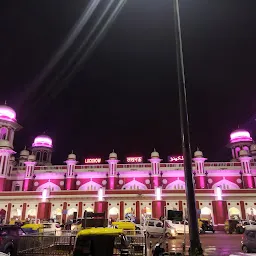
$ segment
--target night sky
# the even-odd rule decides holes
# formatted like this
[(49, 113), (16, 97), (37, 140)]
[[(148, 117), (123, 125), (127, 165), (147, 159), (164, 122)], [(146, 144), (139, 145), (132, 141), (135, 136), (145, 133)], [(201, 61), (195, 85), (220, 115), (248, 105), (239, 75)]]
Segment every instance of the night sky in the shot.
[[(21, 1), (8, 0), (1, 2), (0, 15), (1, 40), (0, 45), (1, 84), (0, 103), (5, 101), (17, 111), (17, 120), (24, 128), (16, 134), (15, 148), (18, 153), (25, 145), (30, 146), (35, 136), (45, 132), (54, 139), (54, 149), (53, 162), (61, 165), (73, 148), (81, 164), (84, 157), (106, 157), (114, 149), (122, 161), (126, 156), (143, 155), (146, 160), (155, 147), (165, 161), (168, 155), (179, 155), (181, 150), (175, 47), (172, 0), (128, 0), (124, 7), (101, 41), (87, 59), (82, 63), (69, 80), (65, 77), (73, 72), (73, 68), (90, 45), (81, 50), (74, 62), (61, 77), (61, 70), (67, 67), (67, 63), (89, 33), (108, 0), (98, 7), (93, 17), (83, 29), (75, 41), (43, 81), (39, 83), (39, 77), (54, 54), (64, 42), (69, 32), (84, 10), (89, 1), (83, 0), (49, 0), (41, 1), (29, 0)], [(225, 148), (231, 131), (247, 124), (249, 131), (256, 131), (254, 123), (248, 125), (248, 121), (255, 114), (256, 102), (255, 62), (256, 58), (256, 29), (255, 0), (217, 0), (181, 0), (180, 4), (190, 119), (191, 143), (193, 152), (198, 146), (210, 160), (230, 160), (229, 150)]]

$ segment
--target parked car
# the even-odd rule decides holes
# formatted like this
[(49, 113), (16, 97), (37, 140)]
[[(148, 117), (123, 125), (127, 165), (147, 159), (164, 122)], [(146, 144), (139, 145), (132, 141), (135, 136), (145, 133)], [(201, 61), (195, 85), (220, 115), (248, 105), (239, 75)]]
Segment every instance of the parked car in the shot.
[(254, 226), (250, 227), (248, 227), (246, 228), (242, 238), (241, 245), (242, 243), (242, 251), (245, 253), (256, 252), (256, 227)]
[(165, 236), (168, 238), (173, 238), (177, 236), (177, 232), (175, 228), (169, 225), (168, 221), (164, 221), (164, 224), (163, 222), (159, 220), (151, 219), (152, 220), (147, 220), (144, 227), (148, 236)]
[(166, 220), (171, 227), (175, 228), (178, 234), (184, 234), (184, 232), (187, 233), (189, 233), (189, 227), (188, 222), (187, 220), (179, 221), (170, 220)]
[(0, 252), (2, 252), (8, 255), (13, 256), (11, 255), (16, 255), (17, 251), (17, 248), (20, 236), (26, 235), (25, 233), (19, 226), (15, 225), (3, 225), (1, 226), (0, 227)]
[[(135, 230), (143, 231), (144, 229), (143, 225), (138, 224), (134, 223), (135, 224)], [(121, 220), (118, 222), (132, 222), (133, 223), (132, 221), (127, 219), (128, 220)]]

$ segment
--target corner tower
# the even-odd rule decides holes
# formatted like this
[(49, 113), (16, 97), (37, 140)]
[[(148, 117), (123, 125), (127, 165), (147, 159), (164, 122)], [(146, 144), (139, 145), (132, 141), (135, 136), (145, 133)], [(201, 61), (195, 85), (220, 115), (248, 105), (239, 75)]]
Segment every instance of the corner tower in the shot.
[(38, 136), (34, 139), (34, 143), (32, 145), (32, 154), (36, 156), (36, 159), (37, 165), (43, 166), (47, 166), (52, 165), (51, 160), (52, 156), (53, 146), (52, 139), (48, 136), (44, 134)]

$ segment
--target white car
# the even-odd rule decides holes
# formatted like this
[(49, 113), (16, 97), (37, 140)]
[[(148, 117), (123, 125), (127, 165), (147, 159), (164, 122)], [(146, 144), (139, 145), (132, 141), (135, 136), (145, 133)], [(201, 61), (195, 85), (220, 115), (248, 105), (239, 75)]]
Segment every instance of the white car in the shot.
[(46, 233), (54, 233), (54, 234), (62, 230), (61, 229), (61, 228), (59, 223), (42, 223), (43, 225), (43, 232)]
[(177, 236), (177, 232), (175, 228), (171, 226), (165, 221), (163, 225), (163, 222), (159, 220), (151, 219), (152, 220), (147, 220), (144, 227), (148, 236), (165, 236), (168, 238), (172, 238)]
[(181, 221), (176, 221), (166, 220), (166, 221), (170, 226), (175, 228), (178, 234), (184, 234), (184, 232), (187, 233), (189, 233), (189, 227), (188, 222), (187, 220)]

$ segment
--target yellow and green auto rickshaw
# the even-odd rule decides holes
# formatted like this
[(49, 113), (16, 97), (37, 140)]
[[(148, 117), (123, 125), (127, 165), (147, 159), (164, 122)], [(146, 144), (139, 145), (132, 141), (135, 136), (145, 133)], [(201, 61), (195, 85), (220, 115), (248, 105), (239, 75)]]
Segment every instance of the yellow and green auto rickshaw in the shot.
[(21, 228), (23, 229), (26, 234), (36, 234), (43, 233), (44, 228), (43, 224), (24, 224)]
[(122, 229), (106, 228), (89, 228), (80, 231), (77, 236), (73, 253), (73, 256), (86, 256), (90, 255), (99, 256), (111, 256), (114, 254), (121, 254), (128, 249), (128, 242), (124, 234)]
[(118, 229), (122, 229), (125, 233), (125, 234), (134, 235), (136, 234), (135, 229), (136, 231), (136, 225), (132, 222), (112, 222), (111, 226)]

